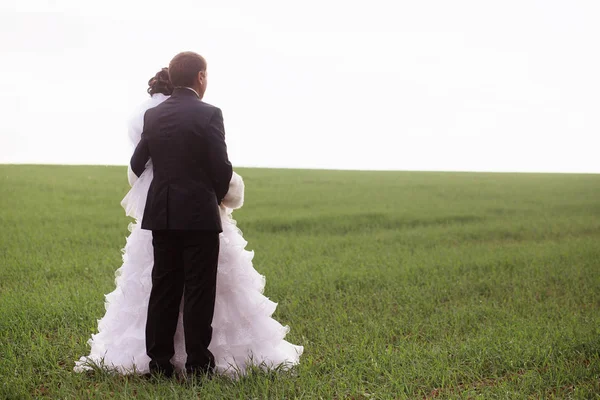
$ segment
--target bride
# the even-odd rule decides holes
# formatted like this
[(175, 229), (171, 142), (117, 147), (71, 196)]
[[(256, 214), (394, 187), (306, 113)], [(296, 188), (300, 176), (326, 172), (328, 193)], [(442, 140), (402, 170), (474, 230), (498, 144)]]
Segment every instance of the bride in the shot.
[[(246, 243), (232, 216), (232, 210), (242, 207), (244, 196), (244, 183), (240, 176), (233, 172), (228, 192), (220, 207), (223, 231), (220, 235), (220, 246), (212, 338), (209, 348), (215, 359), (215, 372), (235, 378), (245, 374), (248, 367), (256, 366), (266, 370), (276, 368), (288, 368), (298, 363), (304, 348), (283, 340), (289, 329), (270, 317), (278, 305), (262, 295), (266, 279), (254, 269), (252, 264), (253, 252), (245, 250)], [(124, 249), (123, 263), (116, 273), (116, 289), (106, 296), (104, 317), (98, 321), (98, 333), (92, 336), (88, 343), (91, 347), (90, 354), (77, 361), (74, 370), (80, 373), (98, 366), (124, 374), (149, 372), (149, 358), (146, 353), (145, 330), (150, 293), (152, 285), (151, 274), (154, 262), (151, 231), (140, 229), (149, 186), (154, 176), (151, 161), (138, 179), (129, 168), (128, 177), (132, 187), (121, 203), (127, 215), (134, 218), (136, 222), (129, 225), (130, 234)], [(139, 142), (143, 128), (143, 117), (146, 110), (158, 105), (167, 99), (173, 91), (166, 67), (149, 80), (148, 92), (151, 96), (139, 109), (130, 123), (129, 138), (133, 149)], [(175, 354), (171, 361), (176, 370), (185, 371), (186, 356), (181, 305), (175, 339)]]

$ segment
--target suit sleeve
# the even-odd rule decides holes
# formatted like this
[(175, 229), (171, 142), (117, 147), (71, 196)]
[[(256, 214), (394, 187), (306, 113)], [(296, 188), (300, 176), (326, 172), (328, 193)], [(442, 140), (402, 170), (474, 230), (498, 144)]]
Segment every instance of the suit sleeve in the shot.
[(132, 186), (133, 186), (136, 181), (137, 181), (138, 177), (133, 171), (131, 168), (131, 165), (128, 165), (127, 172), (127, 176), (129, 185)]
[(214, 190), (219, 204), (220, 204), (227, 193), (232, 175), (233, 171), (232, 166), (228, 158), (222, 112), (217, 108), (210, 121), (207, 127), (207, 144), (209, 167)]
[(150, 158), (148, 143), (143, 134), (131, 158), (130, 164), (132, 172), (138, 177), (144, 172), (146, 164)]
[[(150, 158), (149, 146), (144, 134), (148, 126), (146, 121), (147, 119), (148, 111), (147, 109), (143, 116), (143, 129), (141, 133), (139, 142), (138, 142), (130, 161), (130, 167), (134, 175), (138, 177), (144, 172), (146, 165)], [(129, 177), (129, 178), (131, 182), (131, 177)]]

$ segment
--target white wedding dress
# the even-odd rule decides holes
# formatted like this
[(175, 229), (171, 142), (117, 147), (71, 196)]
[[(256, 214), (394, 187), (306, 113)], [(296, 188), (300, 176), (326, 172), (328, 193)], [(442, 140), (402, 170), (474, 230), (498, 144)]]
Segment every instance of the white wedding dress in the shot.
[[(252, 264), (253, 252), (245, 250), (246, 243), (232, 216), (232, 209), (242, 207), (244, 194), (244, 185), (241, 177), (234, 172), (228, 193), (221, 207), (223, 231), (220, 237), (220, 247), (212, 341), (209, 347), (215, 358), (217, 373), (235, 377), (245, 374), (247, 368), (252, 365), (264, 369), (281, 368), (286, 369), (298, 363), (304, 348), (283, 340), (289, 329), (270, 317), (278, 305), (262, 295), (266, 279), (254, 269)], [(121, 203), (127, 214), (137, 221), (129, 225), (130, 234), (124, 249), (123, 263), (116, 273), (116, 289), (105, 297), (106, 314), (98, 323), (98, 331), (88, 342), (91, 346), (90, 354), (81, 358), (76, 364), (74, 370), (80, 372), (91, 369), (93, 364), (124, 374), (149, 372), (149, 358), (146, 354), (145, 329), (153, 263), (152, 232), (140, 228), (148, 189), (153, 178), (152, 166), (148, 164), (143, 174), (137, 179), (129, 172), (132, 188)], [(146, 110), (159, 104), (169, 97), (155, 93), (140, 109), (130, 124), (129, 137), (134, 148), (140, 138), (143, 126), (143, 115)], [(186, 358), (181, 307), (175, 339), (175, 354), (171, 361), (177, 370), (184, 370)]]

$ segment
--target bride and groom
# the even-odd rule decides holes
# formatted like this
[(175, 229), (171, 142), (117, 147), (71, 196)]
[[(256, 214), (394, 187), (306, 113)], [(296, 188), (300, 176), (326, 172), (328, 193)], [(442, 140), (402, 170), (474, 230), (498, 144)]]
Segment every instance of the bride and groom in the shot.
[(246, 242), (232, 217), (232, 210), (243, 206), (244, 184), (242, 178), (234, 172), (228, 158), (221, 110), (201, 101), (207, 86), (206, 61), (197, 53), (183, 52), (173, 57), (168, 69), (162, 69), (149, 82), (150, 99), (144, 103), (130, 124), (129, 137), (135, 149), (128, 172), (131, 189), (122, 202), (127, 214), (137, 220), (129, 226), (131, 232), (124, 250), (122, 267), (117, 271), (116, 289), (106, 296), (106, 314), (98, 323), (98, 333), (89, 340), (91, 352), (76, 363), (75, 371), (82, 372), (96, 365), (123, 373), (143, 373), (171, 375), (178, 370), (197, 376), (214, 372), (235, 377), (244, 374), (248, 367), (255, 366), (265, 369), (287, 368), (298, 363), (304, 348), (283, 340), (289, 329), (270, 318), (277, 305), (261, 294), (266, 281), (252, 266), (253, 253), (245, 250)]

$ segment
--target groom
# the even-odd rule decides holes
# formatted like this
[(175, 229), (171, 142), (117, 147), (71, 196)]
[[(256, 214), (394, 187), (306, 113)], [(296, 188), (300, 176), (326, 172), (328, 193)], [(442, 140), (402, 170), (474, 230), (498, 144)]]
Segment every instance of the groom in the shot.
[(228, 159), (222, 114), (220, 109), (201, 101), (207, 86), (206, 60), (194, 52), (183, 52), (175, 56), (169, 64), (169, 77), (175, 88), (171, 97), (158, 106), (145, 112), (144, 129), (139, 143), (131, 159), (131, 169), (138, 177), (144, 171), (147, 160), (152, 159), (154, 175), (148, 194), (141, 228), (153, 231), (154, 263), (146, 329), (146, 343), (147, 353), (151, 360), (149, 365), (151, 374), (173, 375), (174, 369), (170, 361), (174, 353), (174, 339), (182, 294), (184, 299), (183, 322), (187, 355), (186, 370), (188, 374), (210, 373), (214, 367), (214, 357), (208, 349), (211, 339), (216, 287), (217, 266), (219, 250), (219, 234), (222, 230), (219, 205), (227, 192), (232, 174), (232, 167)]

